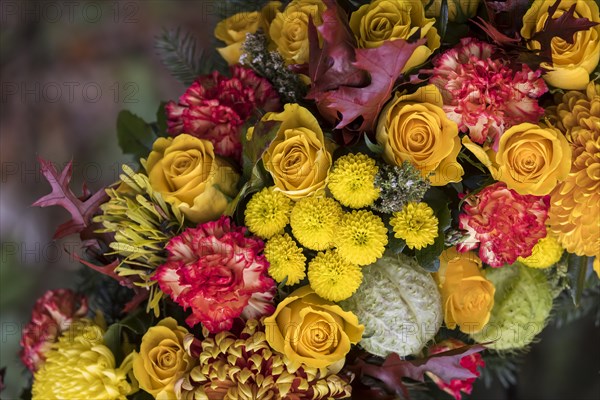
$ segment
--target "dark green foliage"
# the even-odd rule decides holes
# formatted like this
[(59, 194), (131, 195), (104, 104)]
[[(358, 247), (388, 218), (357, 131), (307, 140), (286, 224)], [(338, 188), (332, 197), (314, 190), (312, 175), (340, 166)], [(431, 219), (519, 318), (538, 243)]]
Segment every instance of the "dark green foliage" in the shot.
[(187, 86), (191, 85), (198, 76), (208, 73), (216, 69), (220, 69), (223, 67), (217, 64), (215, 55), (206, 55), (203, 50), (198, 50), (196, 38), (188, 32), (182, 31), (180, 27), (174, 30), (165, 30), (156, 40), (155, 46), (164, 65), (175, 78)]
[(77, 288), (79, 292), (85, 295), (88, 299), (89, 307), (92, 312), (100, 311), (103, 315), (108, 326), (118, 320), (121, 315), (124, 305), (133, 298), (133, 291), (130, 289), (121, 285), (115, 280), (99, 273), (89, 268), (83, 268), (79, 270), (80, 282)]
[(517, 355), (510, 353), (505, 353), (490, 351), (492, 350), (482, 353), (483, 359), (486, 363), (485, 367), (481, 369), (482, 373), (480, 379), (483, 379), (486, 387), (490, 387), (493, 381), (497, 380), (506, 388), (517, 383), (517, 377), (520, 367), (523, 362), (523, 358), (524, 354)]

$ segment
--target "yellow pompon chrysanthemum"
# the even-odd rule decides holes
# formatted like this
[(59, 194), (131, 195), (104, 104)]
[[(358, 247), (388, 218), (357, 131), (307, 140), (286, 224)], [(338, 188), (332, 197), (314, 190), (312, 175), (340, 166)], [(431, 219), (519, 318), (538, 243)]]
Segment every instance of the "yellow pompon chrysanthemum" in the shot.
[(288, 223), (290, 211), (292, 207), (290, 199), (282, 193), (271, 188), (265, 188), (253, 195), (246, 207), (245, 214), (245, 223), (251, 232), (263, 238), (269, 238), (283, 230)]
[(336, 235), (336, 245), (340, 256), (349, 262), (361, 265), (367, 265), (373, 263), (382, 256), (388, 242), (387, 229), (381, 219), (370, 211), (362, 210), (346, 213), (341, 219), (339, 228)]
[(528, 257), (524, 258), (522, 257), (518, 257), (518, 261), (530, 268), (546, 268), (550, 267), (559, 261), (564, 251), (556, 237), (549, 233), (546, 237), (539, 240), (532, 250), (532, 254)]
[(46, 361), (34, 376), (32, 391), (32, 400), (59, 399), (121, 399), (125, 400), (127, 395), (132, 393), (132, 387), (127, 381), (127, 374), (131, 368), (131, 357), (126, 358), (121, 368), (116, 368), (114, 356), (109, 348), (103, 342), (104, 331), (89, 320), (83, 319), (77, 321), (66, 331), (62, 335), (47, 354)]
[(310, 285), (317, 295), (325, 299), (336, 302), (344, 300), (350, 297), (358, 288), (362, 282), (363, 277), (361, 269), (358, 265), (349, 262), (342, 258), (336, 250), (328, 250), (325, 252), (319, 252), (315, 258), (309, 263), (308, 272), (308, 276)]
[(335, 199), (339, 201), (342, 205), (353, 208), (360, 208), (369, 206), (379, 197), (380, 189), (375, 187), (374, 182), (375, 177), (378, 171), (375, 160), (362, 153), (356, 154), (348, 154), (341, 157), (336, 161), (332, 170), (329, 175), (329, 182), (328, 187)]
[(402, 210), (393, 214), (393, 216), (390, 220), (390, 224), (392, 225), (396, 238), (405, 239), (407, 246), (411, 249), (421, 249), (433, 244), (438, 235), (438, 220), (433, 211), (426, 203), (410, 202), (404, 206)]
[(300, 200), (295, 204), (291, 214), (290, 223), (293, 234), (300, 244), (310, 249), (319, 251), (331, 248), (334, 244), (335, 231), (336, 231), (342, 212), (340, 204), (332, 198), (326, 198), (308, 197)]
[(286, 286), (294, 285), (300, 282), (306, 276), (305, 272), (306, 258), (302, 253), (302, 249), (298, 247), (295, 241), (286, 233), (279, 235), (273, 237), (266, 242), (264, 253), (267, 260), (270, 264), (268, 269), (268, 273), (273, 279), (279, 283), (284, 281), (287, 276)]

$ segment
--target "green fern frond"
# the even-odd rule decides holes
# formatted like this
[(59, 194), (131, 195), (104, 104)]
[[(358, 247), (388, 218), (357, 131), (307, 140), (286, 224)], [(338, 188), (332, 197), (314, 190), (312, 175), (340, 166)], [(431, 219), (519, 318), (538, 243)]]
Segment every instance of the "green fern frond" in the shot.
[(179, 26), (176, 30), (164, 30), (162, 34), (156, 38), (155, 46), (164, 65), (174, 77), (187, 86), (191, 85), (198, 76), (205, 74), (216, 68), (214, 57), (206, 56), (201, 48), (199, 51), (196, 39), (190, 32), (183, 32)]

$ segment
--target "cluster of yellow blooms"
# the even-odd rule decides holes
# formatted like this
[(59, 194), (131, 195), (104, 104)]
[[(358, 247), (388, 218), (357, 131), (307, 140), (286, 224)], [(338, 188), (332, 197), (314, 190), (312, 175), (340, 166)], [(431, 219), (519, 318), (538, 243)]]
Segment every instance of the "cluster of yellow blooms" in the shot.
[[(375, 160), (362, 153), (344, 155), (335, 162), (329, 174), (327, 188), (333, 197), (315, 195), (302, 198), (294, 202), (275, 187), (265, 188), (251, 197), (245, 211), (245, 223), (253, 233), (267, 240), (265, 248), (265, 256), (270, 263), (269, 274), (277, 281), (289, 286), (297, 284), (307, 276), (306, 271), (307, 258), (303, 249), (319, 252), (308, 263), (308, 279), (311, 286), (319, 296), (331, 301), (340, 301), (348, 298), (357, 290), (362, 281), (361, 266), (370, 265), (382, 257), (388, 242), (388, 228), (379, 216), (366, 209), (379, 197), (379, 190), (373, 182), (378, 171)], [(438, 221), (431, 208), (424, 203), (410, 203), (402, 210), (394, 214), (391, 223), (397, 237), (405, 239), (409, 247), (420, 249), (432, 244), (437, 235)], [(283, 232), (289, 224), (291, 233)], [(354, 210), (345, 211), (343, 206)]]

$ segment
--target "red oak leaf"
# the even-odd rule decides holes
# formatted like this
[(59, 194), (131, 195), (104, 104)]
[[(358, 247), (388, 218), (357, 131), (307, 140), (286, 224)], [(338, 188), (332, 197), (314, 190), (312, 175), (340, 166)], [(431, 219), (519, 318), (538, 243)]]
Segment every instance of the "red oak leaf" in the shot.
[[(333, 0), (325, 0), (328, 9), (322, 14), (323, 23), (317, 29), (311, 19), (308, 26), (309, 49), (309, 59), (308, 72), (311, 79), (311, 92), (316, 93), (336, 88), (342, 85), (349, 86), (356, 86), (363, 85), (369, 81), (366, 72), (354, 66), (356, 42), (354, 36), (349, 27), (347, 17)], [(319, 46), (318, 29), (323, 39), (323, 48)]]
[(586, 18), (576, 18), (574, 15), (576, 4), (572, 5), (567, 12), (563, 13), (559, 18), (552, 18), (557, 10), (561, 0), (557, 0), (554, 4), (548, 8), (548, 16), (541, 30), (535, 33), (531, 39), (540, 42), (540, 55), (551, 60), (552, 49), (551, 44), (553, 37), (560, 37), (568, 43), (573, 44), (575, 39), (573, 37), (576, 32), (590, 29), (599, 23), (593, 22)]
[[(412, 44), (402, 39), (384, 42), (380, 47), (367, 49), (355, 49), (356, 60), (353, 65), (369, 73), (370, 79), (369, 84), (361, 87), (341, 86), (335, 89), (323, 92), (310, 91), (308, 97), (315, 100), (321, 115), (332, 122), (339, 121), (335, 129), (342, 129), (360, 117), (363, 119), (358, 131), (373, 131), (379, 114), (385, 103), (389, 100), (396, 81), (400, 76), (407, 61), (417, 47), (425, 43), (426, 39), (420, 39)], [(340, 121), (338, 113), (342, 116)]]
[(423, 383), (425, 372), (431, 372), (437, 376), (445, 382), (449, 382), (453, 379), (457, 379), (461, 380), (478, 377), (461, 365), (460, 360), (464, 357), (474, 353), (479, 352), (486, 348), (482, 345), (478, 344), (476, 345), (469, 345), (443, 352), (438, 353), (422, 359), (410, 360), (402, 360), (397, 354), (393, 353), (387, 357), (382, 365), (377, 365), (368, 363), (361, 359), (357, 359), (358, 368), (361, 375), (366, 375), (377, 379), (381, 381), (392, 391), (400, 395), (406, 395), (406, 387), (402, 380), (404, 378), (409, 378)]
[(75, 233), (79, 233), (83, 231), (92, 223), (91, 220), (100, 205), (108, 200), (108, 196), (103, 188), (91, 196), (89, 190), (84, 186), (84, 196), (78, 197), (73, 193), (69, 187), (72, 174), (72, 160), (59, 174), (52, 163), (38, 157), (40, 165), (40, 170), (51, 186), (52, 192), (36, 201), (33, 206), (45, 207), (52, 206), (60, 206), (67, 210), (71, 215), (72, 219), (67, 222), (60, 225), (55, 232), (54, 240)]

